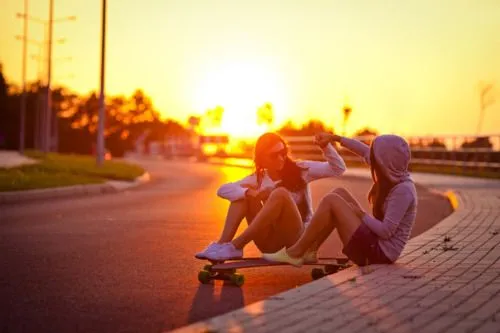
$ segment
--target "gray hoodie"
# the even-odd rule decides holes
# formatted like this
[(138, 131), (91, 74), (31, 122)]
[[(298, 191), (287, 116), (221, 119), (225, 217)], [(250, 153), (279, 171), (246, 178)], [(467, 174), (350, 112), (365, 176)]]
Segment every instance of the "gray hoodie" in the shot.
[[(372, 143), (375, 159), (391, 182), (395, 184), (387, 196), (386, 200), (383, 207), (384, 217), (383, 222), (368, 214), (363, 217), (363, 221), (379, 238), (379, 244), (386, 257), (394, 262), (400, 255), (409, 238), (416, 216), (418, 199), (415, 186), (410, 176), (408, 169), (411, 156), (409, 147), (406, 141), (401, 137), (394, 135), (382, 135), (375, 138)], [(342, 137), (341, 141), (341, 145), (364, 158), (366, 163), (370, 165), (370, 147), (359, 141)]]

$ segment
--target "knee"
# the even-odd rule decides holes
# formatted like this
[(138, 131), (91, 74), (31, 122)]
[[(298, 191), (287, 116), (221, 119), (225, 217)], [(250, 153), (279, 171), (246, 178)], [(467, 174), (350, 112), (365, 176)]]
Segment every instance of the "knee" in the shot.
[(339, 194), (333, 191), (325, 195), (321, 201), (321, 204), (325, 204), (331, 206), (331, 207), (336, 205), (342, 198)]
[(291, 196), (288, 190), (282, 187), (279, 187), (272, 191), (268, 199), (279, 200), (284, 200), (291, 199)]
[(331, 191), (330, 193), (336, 194), (342, 197), (348, 196), (351, 194), (344, 188), (342, 186)]

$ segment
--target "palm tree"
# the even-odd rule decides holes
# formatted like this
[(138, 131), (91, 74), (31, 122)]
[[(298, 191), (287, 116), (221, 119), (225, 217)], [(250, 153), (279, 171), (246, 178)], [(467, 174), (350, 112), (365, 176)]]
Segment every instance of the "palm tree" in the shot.
[(484, 118), (485, 110), (495, 102), (495, 100), (493, 94), (491, 93), (494, 85), (491, 83), (486, 84), (482, 83), (480, 85), (480, 111), (477, 129), (477, 135), (479, 135), (482, 124)]
[(347, 122), (349, 117), (352, 112), (352, 108), (347, 104), (345, 104), (342, 110), (343, 110), (343, 114), (344, 118), (343, 119), (343, 136), (347, 135), (346, 134), (346, 130)]
[(267, 102), (268, 103), (265, 103), (257, 109), (257, 124), (265, 124), (269, 126), (273, 125), (274, 119), (274, 113), (273, 106), (271, 103)]

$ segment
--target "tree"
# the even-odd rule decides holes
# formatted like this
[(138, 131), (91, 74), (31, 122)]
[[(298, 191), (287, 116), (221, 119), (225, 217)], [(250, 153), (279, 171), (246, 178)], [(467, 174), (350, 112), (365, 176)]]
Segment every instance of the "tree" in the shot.
[(274, 113), (273, 106), (271, 103), (267, 102), (268, 103), (265, 103), (257, 109), (257, 124), (259, 125), (264, 124), (269, 126), (273, 124), (274, 120)]
[(378, 132), (375, 130), (368, 127), (365, 127), (365, 128), (358, 130), (354, 135), (354, 137), (361, 137), (363, 138), (361, 141), (367, 144), (370, 144), (373, 139), (378, 135)]
[(221, 124), (223, 118), (224, 112), (224, 108), (221, 106), (216, 106), (216, 107), (212, 109), (208, 109), (206, 113), (205, 118), (208, 123), (208, 126), (219, 127)]
[[(146, 132), (146, 141), (156, 140), (162, 142), (166, 135), (189, 136), (189, 132), (180, 124), (170, 120), (164, 121), (160, 119), (160, 114), (155, 108), (150, 98), (141, 90), (137, 90), (130, 96), (109, 96), (106, 101), (106, 115), (105, 134), (106, 146), (113, 156), (121, 156), (126, 150), (134, 148), (135, 140)], [(86, 96), (81, 96), (63, 87), (52, 89), (52, 104), (56, 118), (59, 137), (58, 152), (88, 154), (93, 153), (96, 137), (99, 103), (96, 93), (92, 93)], [(19, 141), (19, 107), (21, 95), (21, 88), (7, 84), (0, 67), (0, 147), (10, 149), (16, 149)], [(43, 88), (39, 82), (32, 82), (27, 85), (26, 135), (26, 148), (34, 148), (37, 118), (39, 113), (41, 103), (39, 91)]]
[(427, 147), (434, 148), (446, 149), (446, 146), (443, 141), (435, 138), (428, 144), (427, 143)]
[(477, 128), (477, 135), (479, 135), (484, 117), (485, 111), (488, 107), (495, 103), (495, 99), (493, 93), (493, 89), (494, 85), (491, 83), (480, 83), (480, 111)]
[(345, 104), (342, 110), (343, 112), (343, 135), (345, 136), (346, 134), (347, 122), (349, 118), (351, 113), (352, 113), (352, 110), (351, 106), (350, 106), (346, 104), (346, 106)]
[(3, 66), (0, 62), (0, 112), (5, 110), (7, 101), (8, 86), (4, 76), (3, 73)]
[[(0, 117), (2, 118), (6, 118), (7, 108), (8, 110), (7, 101), (7, 95), (8, 87), (5, 79), (3, 73), (3, 68), (1, 62), (0, 65)], [(7, 140), (6, 135), (0, 125), (0, 148), (6, 147)], [(3, 119), (2, 122), (5, 122), (5, 119)]]
[(299, 127), (298, 128), (293, 125), (291, 121), (289, 121), (282, 126), (278, 131), (281, 135), (286, 136), (310, 136), (314, 135), (319, 132), (326, 132), (333, 133), (333, 129), (326, 127), (322, 121), (314, 119), (311, 119), (306, 123)]
[(489, 138), (490, 137), (479, 137), (470, 142), (465, 142), (460, 146), (463, 148), (486, 148), (491, 149), (493, 146)]

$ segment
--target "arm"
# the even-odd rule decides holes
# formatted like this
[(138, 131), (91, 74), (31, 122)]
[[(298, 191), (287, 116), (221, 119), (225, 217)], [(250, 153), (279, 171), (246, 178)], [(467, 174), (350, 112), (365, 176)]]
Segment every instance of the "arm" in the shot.
[(239, 181), (235, 182), (227, 183), (223, 185), (218, 189), (217, 194), (220, 198), (226, 199), (232, 202), (235, 201), (240, 200), (245, 198), (245, 193), (248, 189), (248, 187), (257, 187), (257, 178), (255, 174), (253, 174), (246, 177)]
[(357, 140), (344, 137), (337, 137), (339, 138), (338, 139), (334, 141), (339, 141), (341, 145), (356, 154), (363, 158), (368, 165), (370, 165), (371, 164), (370, 159), (370, 147), (364, 143), (360, 141)]
[(305, 177), (305, 181), (308, 182), (319, 179), (329, 177), (341, 176), (346, 170), (346, 166), (344, 161), (333, 146), (329, 142), (325, 147), (321, 148), (323, 152), (323, 155), (327, 162), (313, 161), (309, 160), (298, 162), (299, 166), (302, 167), (307, 168)]
[(396, 187), (389, 195), (387, 198), (387, 207), (383, 222), (367, 214), (364, 215), (362, 219), (365, 224), (376, 234), (383, 239), (388, 239), (393, 235), (399, 224), (408, 210), (414, 199), (413, 194), (404, 187)]

